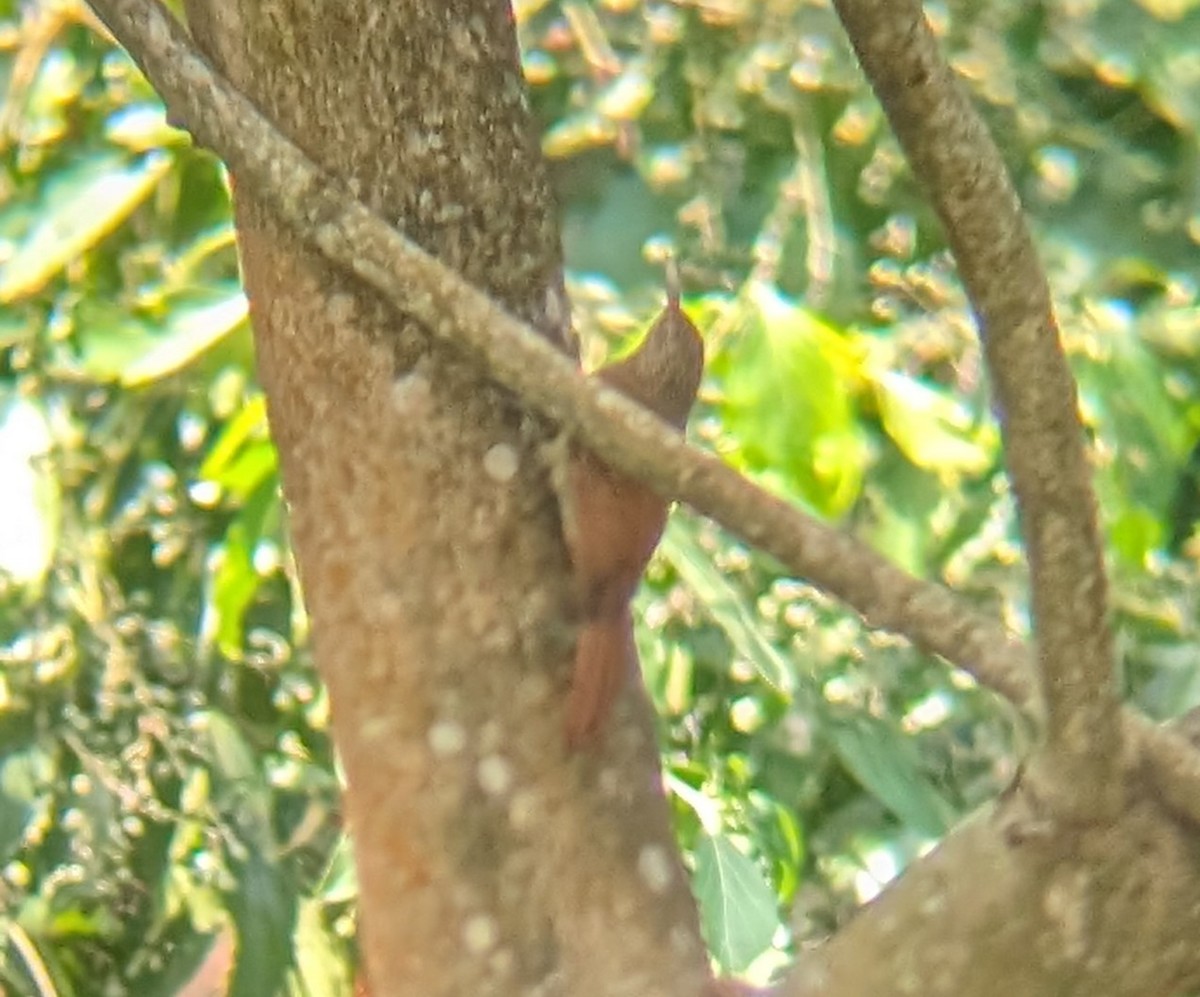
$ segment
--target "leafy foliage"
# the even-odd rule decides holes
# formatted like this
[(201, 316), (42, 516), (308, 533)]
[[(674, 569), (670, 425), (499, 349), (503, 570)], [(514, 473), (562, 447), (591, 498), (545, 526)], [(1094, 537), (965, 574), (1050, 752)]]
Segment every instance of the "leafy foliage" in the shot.
[[(307, 624), (286, 545), (262, 392), (256, 387), (222, 169), (168, 126), (151, 91), (78, 3), (47, 0), (18, 9), (0, 2), (0, 57), (7, 79), (0, 122), (0, 567), (0, 888), (7, 924), (0, 979), (12, 994), (33, 993), (44, 978), (60, 993), (173, 994), (233, 930), (239, 944), (234, 992), (345, 993), (354, 932), (352, 863), (339, 827), (326, 700), (307, 659)], [(968, 308), (937, 230), (826, 5), (806, 0), (517, 0), (525, 64), (560, 197), (577, 323), (593, 360), (652, 313), (659, 296), (653, 262), (667, 244), (677, 247), (712, 357), (694, 435), (759, 482), (868, 541), (909, 570), (952, 585), (1020, 630), (1026, 617), (1020, 547)], [(715, 958), (760, 980), (780, 966), (795, 939), (825, 933), (1011, 775), (1019, 731), (995, 699), (857, 618), (707, 524), (677, 514), (639, 600), (645, 676), (662, 712), (664, 768)], [(1093, 448), (1129, 696), (1157, 717), (1200, 703), (1195, 652), (1200, 446), (1197, 160), (1200, 96), (1193, 49), (1200, 9), (1185, 3), (952, 2), (928, 6), (962, 79), (988, 115), (1031, 213), (1046, 258)]]

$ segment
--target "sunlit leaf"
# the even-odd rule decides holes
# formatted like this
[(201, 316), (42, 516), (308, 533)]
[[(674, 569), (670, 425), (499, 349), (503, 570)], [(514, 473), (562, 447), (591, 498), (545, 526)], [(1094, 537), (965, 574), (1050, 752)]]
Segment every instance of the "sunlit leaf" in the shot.
[(138, 387), (177, 373), (240, 326), (246, 316), (246, 302), (241, 290), (233, 289), (218, 296), (209, 296), (206, 301), (176, 303), (160, 324), (111, 303), (95, 302), (80, 310), (78, 320), (79, 362), (85, 373), (98, 380), (119, 382), (128, 387)]
[(776, 897), (756, 863), (741, 852), (724, 836), (705, 836), (700, 839), (695, 852), (694, 885), (701, 911), (704, 933), (711, 952), (727, 971), (737, 972), (745, 968), (770, 945), (780, 923)]
[(223, 654), (232, 660), (240, 660), (245, 642), (244, 618), (265, 580), (255, 564), (254, 555), (261, 541), (276, 524), (280, 508), (276, 477), (276, 451), (267, 441), (250, 441), (246, 447), (235, 452), (212, 480), (217, 481), (242, 503), (225, 532), (214, 562), (208, 601), (209, 619), (208, 626)]
[(764, 812), (764, 820), (757, 822), (763, 837), (767, 844), (762, 851), (773, 858), (772, 870), (775, 875), (780, 898), (786, 903), (793, 899), (800, 882), (800, 873), (804, 864), (806, 852), (803, 830), (792, 808), (763, 793), (755, 793), (754, 798), (756, 808)]
[(124, 156), (111, 155), (90, 158), (56, 176), (48, 186), (35, 222), (0, 273), (0, 302), (10, 302), (39, 290), (64, 266), (98, 243), (121, 224), (145, 199), (173, 164), (170, 156), (151, 153), (131, 162)]
[(48, 460), (52, 439), (45, 412), (38, 401), (0, 392), (0, 502), (0, 570), (19, 582), (35, 586), (42, 580), (51, 563), (59, 535), (62, 499), (60, 485)]
[(244, 643), (244, 617), (262, 583), (254, 567), (252, 543), (247, 539), (245, 524), (235, 522), (227, 531), (220, 553), (218, 566), (213, 575), (211, 605), (215, 617), (214, 636), (218, 647), (225, 656), (233, 660), (241, 659)]
[(596, 10), (591, 4), (580, 0), (562, 0), (562, 12), (572, 32), (582, 54), (594, 71), (601, 73), (612, 73), (619, 69), (621, 64), (619, 58), (614, 50)]
[(768, 475), (818, 510), (830, 516), (844, 512), (859, 495), (867, 455), (851, 390), (859, 373), (859, 359), (852, 347), (838, 332), (767, 285), (754, 282), (741, 310), (741, 334), (714, 359), (713, 369), (721, 378), (723, 393), (718, 405), (724, 424), (736, 441), (737, 451), (729, 456), (749, 471)]
[(109, 117), (105, 127), (106, 137), (113, 143), (136, 153), (188, 143), (189, 139), (188, 133), (173, 127), (167, 123), (165, 108), (158, 103), (146, 103), (125, 106)]
[(343, 833), (339, 839), (316, 892), (325, 904), (345, 903), (354, 900), (358, 894), (357, 877), (351, 840)]
[(246, 484), (245, 479), (235, 468), (235, 462), (247, 448), (251, 448), (268, 441), (265, 396), (258, 394), (249, 399), (225, 426), (202, 463), (198, 473), (199, 478), (217, 483), (229, 489), (236, 483)]
[(247, 316), (247, 304), (244, 294), (238, 289), (212, 302), (178, 306), (172, 309), (160, 334), (155, 337), (152, 345), (121, 372), (121, 380), (128, 386), (132, 387), (155, 381), (178, 371), (240, 326)]
[(295, 939), (296, 966), (306, 997), (341, 997), (352, 992), (352, 981), (350, 969), (326, 922), (323, 904), (307, 899), (300, 901)]
[(974, 418), (965, 405), (947, 393), (901, 373), (888, 371), (874, 381), (877, 402), (884, 429), (905, 455), (917, 466), (935, 472), (952, 481), (960, 474), (979, 474), (991, 467), (996, 459), (999, 442), (998, 428), (990, 421), (980, 422)]
[(649, 74), (649, 68), (645, 60), (635, 59), (628, 63), (617, 78), (612, 81), (601, 94), (596, 105), (601, 114), (616, 120), (636, 120), (653, 97), (653, 81)]
[(611, 144), (617, 138), (617, 127), (613, 121), (593, 111), (586, 111), (562, 119), (543, 133), (542, 148), (545, 155), (550, 158), (568, 158), (592, 148)]

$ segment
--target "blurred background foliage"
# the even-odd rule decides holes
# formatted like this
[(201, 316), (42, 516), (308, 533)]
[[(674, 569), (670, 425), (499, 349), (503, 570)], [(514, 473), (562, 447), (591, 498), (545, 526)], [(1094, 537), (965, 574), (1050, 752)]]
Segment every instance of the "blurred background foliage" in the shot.
[[(238, 949), (232, 993), (346, 994), (355, 930), (353, 873), (340, 827), (326, 697), (313, 672), (239, 281), (224, 173), (168, 124), (153, 93), (78, 0), (0, 1), (0, 927), (0, 984), (11, 995), (172, 995)], [(558, 193), (576, 320), (590, 364), (643, 327), (662, 297), (658, 261), (674, 248), (711, 356), (694, 437), (776, 492), (865, 540), (912, 572), (947, 583), (1018, 631), (1027, 630), (1022, 553), (969, 310), (940, 233), (851, 57), (828, 3), (803, 0), (515, 0), (527, 74)], [(664, 768), (714, 956), (725, 969), (764, 981), (804, 942), (823, 936), (1010, 777), (1024, 736), (1010, 711), (963, 676), (912, 652), (696, 517), (676, 515), (639, 600), (644, 671), (661, 711)], [(993, 127), (1032, 218), (1079, 383), (1109, 547), (1123, 680), (1129, 697), (1156, 718), (1200, 704), (1195, 604), (1200, 506), (1200, 50), (1197, 0), (944, 0), (926, 6), (958, 73)]]

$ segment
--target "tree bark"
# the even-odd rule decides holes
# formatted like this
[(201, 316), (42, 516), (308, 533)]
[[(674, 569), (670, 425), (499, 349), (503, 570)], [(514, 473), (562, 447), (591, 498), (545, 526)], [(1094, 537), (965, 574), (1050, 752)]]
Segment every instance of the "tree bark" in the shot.
[[(603, 752), (574, 757), (564, 749), (562, 712), (573, 638), (570, 579), (544, 449), (549, 430), (463, 356), (435, 345), (421, 327), (305, 246), (234, 173), (236, 219), (258, 356), (313, 633), (315, 656), (333, 703), (335, 735), (349, 780), (348, 807), (359, 869), (365, 953), (373, 994), (656, 994), (698, 992), (709, 978), (695, 910), (671, 835), (647, 710), (625, 708)], [(507, 0), (378, 3), (373, 0), (188, 0), (189, 25), (214, 63), (329, 175), (447, 264), (565, 348), (570, 340), (555, 220), (530, 118)]]

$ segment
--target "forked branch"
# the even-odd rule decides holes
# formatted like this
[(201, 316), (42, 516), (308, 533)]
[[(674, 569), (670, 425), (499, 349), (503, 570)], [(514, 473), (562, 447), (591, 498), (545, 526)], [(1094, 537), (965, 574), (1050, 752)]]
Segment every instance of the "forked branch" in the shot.
[(1113, 813), (1120, 802), (1120, 730), (1102, 544), (1097, 522), (1097, 507), (1077, 404), (1077, 389), (1062, 348), (1045, 276), (999, 150), (938, 48), (918, 0), (835, 0), (836, 9), (913, 170), (939, 213), (976, 315), (1001, 422), (1006, 463), (1013, 485), (1030, 568), (1032, 610), (1040, 686), (1046, 710), (1047, 748), (1043, 758), (1060, 804), (1082, 813)]

